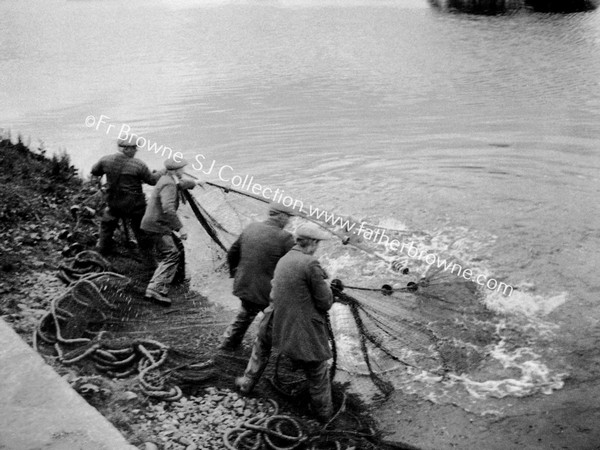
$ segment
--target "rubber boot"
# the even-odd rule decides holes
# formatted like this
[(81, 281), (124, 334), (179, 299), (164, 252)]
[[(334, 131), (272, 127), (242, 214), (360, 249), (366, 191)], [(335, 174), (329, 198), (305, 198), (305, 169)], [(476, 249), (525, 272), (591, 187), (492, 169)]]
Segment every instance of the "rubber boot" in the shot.
[(107, 213), (105, 215), (102, 219), (100, 223), (99, 239), (96, 247), (98, 252), (103, 255), (107, 255), (111, 253), (114, 249), (114, 245), (113, 236), (118, 224), (118, 219), (110, 217), (106, 217)]

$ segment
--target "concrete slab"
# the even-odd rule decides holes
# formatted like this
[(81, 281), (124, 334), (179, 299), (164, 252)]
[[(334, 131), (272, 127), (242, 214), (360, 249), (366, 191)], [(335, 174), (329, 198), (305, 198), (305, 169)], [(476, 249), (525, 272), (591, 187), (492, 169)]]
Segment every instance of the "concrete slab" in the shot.
[(59, 450), (102, 450), (135, 449), (101, 414), (81, 397), (30, 347), (0, 318), (0, 450), (32, 450), (36, 449)]

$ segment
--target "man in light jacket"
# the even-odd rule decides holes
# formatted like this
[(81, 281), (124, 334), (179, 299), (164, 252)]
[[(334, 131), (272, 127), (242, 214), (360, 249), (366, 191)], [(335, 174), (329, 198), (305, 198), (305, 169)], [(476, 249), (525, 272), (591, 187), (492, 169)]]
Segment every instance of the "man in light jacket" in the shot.
[(165, 163), (166, 174), (160, 177), (152, 193), (145, 213), (141, 222), (141, 228), (149, 235), (153, 242), (155, 250), (158, 254), (158, 265), (146, 289), (145, 297), (165, 306), (171, 306), (171, 300), (168, 296), (169, 288), (176, 274), (180, 258), (180, 251), (176, 243), (175, 239), (185, 240), (187, 236), (183, 230), (183, 226), (177, 214), (179, 203), (179, 196), (178, 189), (189, 189), (195, 187), (195, 182), (188, 180), (182, 180), (183, 169), (187, 164), (186, 160), (177, 161), (168, 158)]

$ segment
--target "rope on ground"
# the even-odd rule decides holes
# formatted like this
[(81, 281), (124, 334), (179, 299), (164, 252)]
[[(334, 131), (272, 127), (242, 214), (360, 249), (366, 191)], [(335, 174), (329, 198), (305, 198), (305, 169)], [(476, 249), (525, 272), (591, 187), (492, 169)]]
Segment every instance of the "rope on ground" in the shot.
[(41, 318), (33, 334), (33, 346), (40, 353), (42, 346), (54, 351), (57, 360), (67, 366), (86, 360), (90, 361), (98, 371), (112, 378), (122, 378), (137, 375), (140, 389), (146, 396), (168, 401), (175, 401), (181, 398), (183, 392), (173, 383), (202, 381), (212, 376), (206, 370), (213, 365), (213, 361), (195, 361), (167, 370), (163, 369), (171, 353), (169, 347), (155, 340), (114, 338), (105, 329), (107, 323), (115, 323), (112, 319), (131, 309), (131, 298), (126, 292), (134, 283), (129, 278), (119, 274), (100, 270), (109, 266), (101, 256), (91, 250), (80, 253), (61, 269), (62, 277), (69, 285), (68, 292), (52, 301), (48, 313)]
[(268, 417), (255, 417), (243, 423), (237, 427), (226, 431), (223, 436), (224, 445), (229, 450), (257, 450), (261, 449), (276, 450), (292, 450), (301, 446), (310, 450), (317, 450), (351, 448), (358, 442), (369, 445), (368, 448), (375, 448), (372, 443), (376, 436), (374, 432), (364, 433), (353, 429), (349, 430), (343, 429), (330, 429), (331, 425), (346, 408), (346, 395), (343, 393), (343, 400), (337, 411), (327, 423), (315, 431), (305, 432), (299, 421), (288, 415), (279, 414), (279, 406), (274, 400), (268, 399), (274, 407), (274, 413)]
[[(157, 373), (150, 372), (159, 368), (166, 361), (169, 348), (158, 342), (152, 341), (145, 341), (138, 344), (138, 349), (146, 358), (139, 361), (139, 373), (138, 377), (142, 391), (147, 395), (155, 398), (159, 398), (168, 401), (178, 401), (182, 396), (181, 389), (177, 386), (173, 386), (168, 389), (165, 385), (165, 377), (162, 377)], [(152, 345), (158, 347), (158, 352), (153, 353), (145, 347)], [(158, 353), (158, 360), (154, 357)]]
[(275, 450), (292, 450), (300, 446), (307, 440), (307, 436), (303, 431), (299, 423), (292, 417), (278, 414), (279, 406), (274, 400), (268, 399), (274, 407), (274, 414), (268, 417), (255, 417), (245, 422), (238, 427), (226, 431), (223, 437), (226, 448), (230, 450), (235, 450), (248, 449), (257, 450), (263, 448)]
[(82, 251), (73, 258), (71, 258), (59, 266), (59, 271), (58, 275), (60, 279), (64, 281), (68, 284), (71, 284), (92, 273), (109, 272), (112, 265), (98, 253), (94, 251)]

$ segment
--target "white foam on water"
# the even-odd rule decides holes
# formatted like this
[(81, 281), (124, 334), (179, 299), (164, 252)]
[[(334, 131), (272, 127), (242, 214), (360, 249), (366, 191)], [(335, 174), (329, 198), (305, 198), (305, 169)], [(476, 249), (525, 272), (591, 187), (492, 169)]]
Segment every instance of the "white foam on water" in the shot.
[[(425, 236), (414, 235), (410, 237), (419, 251), (424, 251), (438, 255), (440, 259), (445, 259), (449, 262), (456, 258), (464, 269), (471, 269), (474, 274), (482, 274), (486, 280), (494, 278), (495, 274), (489, 269), (489, 258), (486, 254), (486, 248), (496, 240), (495, 236), (474, 232), (466, 228), (457, 227), (440, 230)], [(531, 317), (544, 317), (563, 304), (568, 300), (568, 294), (564, 292), (543, 295), (535, 293), (534, 283), (524, 282), (513, 286), (513, 290), (506, 289), (506, 293), (481, 287), (481, 291), (484, 295), (484, 303), (490, 310), (502, 314), (519, 314)], [(438, 270), (437, 264), (429, 265), (417, 258), (408, 258), (407, 265), (413, 265), (421, 273), (427, 276), (429, 272)]]
[(393, 218), (385, 218), (378, 221), (377, 226), (387, 229), (396, 231), (401, 232), (405, 232), (409, 230), (409, 229), (405, 223), (397, 219)]
[(485, 305), (490, 309), (501, 314), (520, 314), (531, 317), (541, 317), (547, 315), (567, 301), (569, 295), (565, 292), (547, 296), (535, 294), (522, 289), (518, 287), (508, 297), (497, 291), (486, 290), (484, 301)]
[[(453, 374), (443, 377), (436, 374), (405, 367), (397, 367), (393, 375), (388, 374), (395, 386), (406, 392), (414, 393), (439, 403), (453, 402), (473, 411), (489, 408), (489, 400), (510, 397), (522, 397), (538, 393), (550, 394), (554, 391), (563, 387), (566, 374), (552, 370), (530, 344), (532, 337), (547, 337), (555, 331), (553, 327), (540, 319), (567, 301), (567, 293), (546, 296), (533, 293), (533, 285), (524, 283), (516, 287), (510, 296), (481, 287), (482, 301), (487, 308), (506, 317), (497, 323), (496, 334), (502, 338), (488, 348), (478, 348), (488, 354), (473, 373)], [(464, 269), (468, 268), (489, 278), (493, 278), (494, 274), (489, 268), (489, 258), (486, 254), (487, 247), (495, 238), (486, 234), (476, 234), (465, 228), (455, 228), (437, 231), (433, 234), (407, 231), (403, 224), (390, 220), (378, 222), (381, 227), (396, 230), (391, 233), (403, 238), (403, 242), (411, 242), (420, 250), (436, 254), (450, 261), (458, 261)], [(384, 261), (370, 259), (362, 253), (348, 249), (332, 253), (325, 251), (320, 258), (334, 277), (344, 277), (361, 285), (369, 285), (384, 277), (393, 278)], [(361, 354), (358, 331), (352, 321), (349, 312), (339, 309), (330, 315), (338, 344), (338, 361), (343, 369), (353, 374), (367, 375), (368, 371)], [(400, 259), (409, 267), (411, 276), (417, 278), (435, 273), (439, 269), (418, 258), (411, 258), (406, 255), (388, 252), (384, 255), (388, 260)], [(510, 330), (502, 336), (507, 320), (511, 320)], [(516, 328), (518, 335), (513, 335)], [(465, 341), (465, 346), (472, 345)]]
[[(442, 377), (423, 371), (408, 370), (394, 383), (405, 392), (420, 395), (437, 404), (455, 404), (469, 411), (483, 414), (492, 405), (494, 400), (510, 397), (518, 398), (540, 393), (548, 395), (564, 387), (564, 380), (569, 374), (551, 370), (536, 351), (530, 347), (513, 348), (513, 343), (509, 344), (507, 338), (503, 338), (489, 349), (488, 356), (475, 373), (469, 374), (448, 374)], [(497, 330), (500, 334), (506, 325), (505, 320), (497, 325)]]
[(563, 379), (568, 375), (564, 373), (554, 373), (541, 361), (541, 357), (530, 348), (522, 347), (511, 351), (506, 348), (506, 343), (503, 339), (490, 351), (490, 356), (501, 363), (504, 369), (515, 369), (520, 373), (520, 377), (496, 379), (483, 381), (475, 381), (464, 375), (449, 375), (452, 379), (462, 384), (470, 395), (476, 398), (483, 398), (487, 397), (502, 398), (509, 396), (516, 397), (523, 397), (536, 393), (551, 394), (554, 390), (561, 389), (564, 385)]

